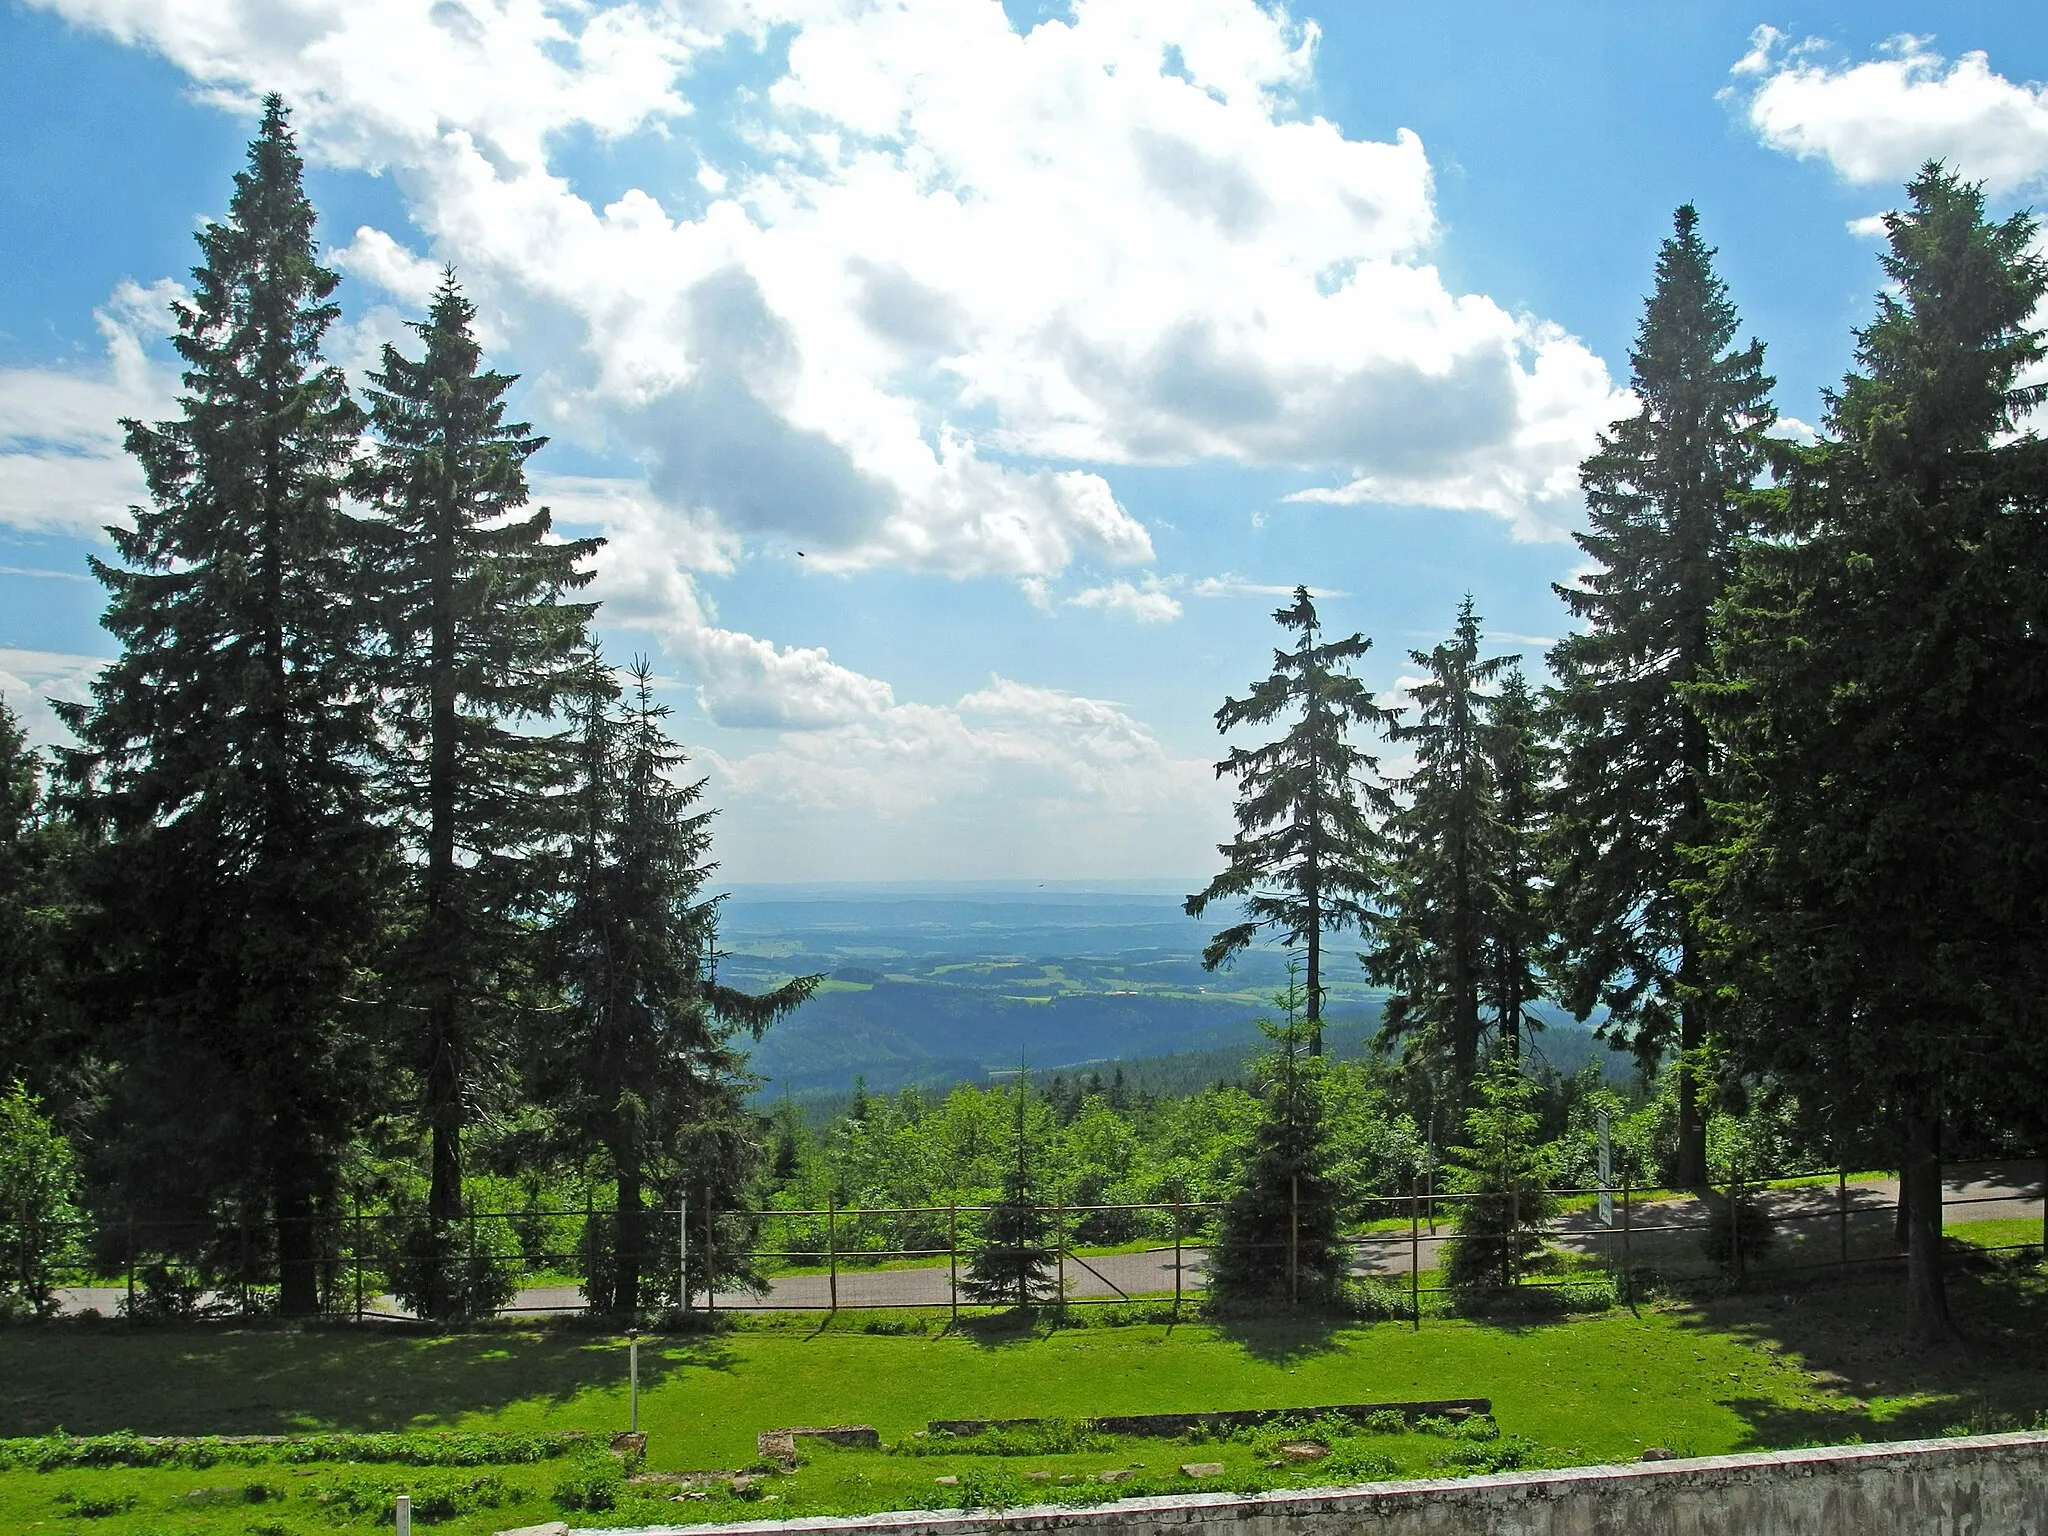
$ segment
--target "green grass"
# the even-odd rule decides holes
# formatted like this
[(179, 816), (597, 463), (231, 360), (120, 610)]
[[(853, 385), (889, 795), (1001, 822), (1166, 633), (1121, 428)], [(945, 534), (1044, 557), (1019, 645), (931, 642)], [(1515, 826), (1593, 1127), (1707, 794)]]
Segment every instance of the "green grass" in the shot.
[[(1955, 1310), (1975, 1344), (1959, 1353), (1919, 1353), (1897, 1344), (1898, 1280), (1874, 1274), (1863, 1283), (1607, 1312), (1565, 1320), (1328, 1326), (1311, 1321), (1022, 1330), (991, 1319), (948, 1333), (941, 1317), (888, 1314), (772, 1318), (719, 1335), (643, 1341), (641, 1411), (652, 1473), (747, 1466), (757, 1430), (791, 1423), (865, 1422), (902, 1444), (933, 1417), (1012, 1417), (1258, 1407), (1487, 1395), (1506, 1436), (1525, 1438), (1537, 1465), (1632, 1459), (1650, 1444), (1700, 1454), (2033, 1422), (2048, 1405), (2048, 1280), (2030, 1262), (1981, 1259), (1954, 1278)], [(608, 1460), (427, 1468), (379, 1463), (0, 1471), (0, 1530), (116, 1536), (304, 1536), (375, 1530), (400, 1486), (450, 1516), (429, 1528), (467, 1535), (559, 1517), (587, 1525), (854, 1511), (992, 1499), (1090, 1498), (1181, 1485), (1181, 1461), (1224, 1461), (1223, 1487), (1332, 1480), (1333, 1470), (1264, 1469), (1260, 1445), (1121, 1441), (1058, 1455), (979, 1457), (969, 1444), (936, 1456), (830, 1450), (735, 1497), (726, 1486), (618, 1485)], [(612, 1431), (626, 1424), (626, 1350), (617, 1338), (536, 1326), (443, 1336), (397, 1328), (247, 1326), (133, 1329), (87, 1322), (0, 1330), (0, 1433), (230, 1434), (451, 1429), (502, 1432)], [(1430, 1472), (1448, 1444), (1431, 1436), (1393, 1435), (1350, 1447), (1356, 1468)], [(611, 1511), (561, 1509), (555, 1491), (588, 1482), (614, 1501)], [(1141, 1474), (1111, 1486), (1096, 1479), (1106, 1469), (1138, 1466)]]

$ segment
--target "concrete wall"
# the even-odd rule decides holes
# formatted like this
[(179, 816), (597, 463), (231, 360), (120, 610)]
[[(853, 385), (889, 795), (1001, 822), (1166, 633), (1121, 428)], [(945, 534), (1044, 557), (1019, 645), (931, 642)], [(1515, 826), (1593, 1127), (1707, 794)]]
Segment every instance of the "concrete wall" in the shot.
[(1034, 1508), (997, 1515), (920, 1512), (839, 1520), (823, 1519), (655, 1529), (710, 1536), (717, 1532), (875, 1532), (879, 1536), (968, 1536), (995, 1531), (1071, 1536), (2048, 1536), (2048, 1434), (2017, 1434), (1754, 1454), (1245, 1497), (1219, 1494), (1130, 1500), (1087, 1509)]

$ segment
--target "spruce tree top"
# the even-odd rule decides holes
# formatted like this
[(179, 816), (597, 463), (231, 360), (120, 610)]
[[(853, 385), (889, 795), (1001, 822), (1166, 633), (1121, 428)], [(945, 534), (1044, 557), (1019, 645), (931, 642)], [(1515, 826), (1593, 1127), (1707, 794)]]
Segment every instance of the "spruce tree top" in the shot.
[(1371, 902), (1382, 884), (1375, 819), (1392, 813), (1392, 798), (1378, 778), (1378, 759), (1345, 739), (1349, 726), (1390, 727), (1399, 713), (1383, 707), (1348, 669), (1372, 644), (1361, 634), (1322, 642), (1319, 618), (1307, 588), (1296, 587), (1291, 604), (1274, 612), (1274, 621), (1300, 637), (1292, 648), (1274, 651), (1273, 671), (1241, 699), (1227, 698), (1214, 717), (1220, 732), (1298, 715), (1280, 739), (1255, 748), (1235, 748), (1215, 769), (1238, 780), (1237, 837), (1218, 848), (1229, 861), (1224, 871), (1184, 903), (1189, 916), (1200, 917), (1212, 901), (1238, 901), (1247, 918), (1217, 933), (1202, 953), (1205, 968), (1218, 968), (1249, 946), (1260, 929), (1275, 928), (1287, 945), (1309, 944), (1307, 1018), (1320, 1020), (1322, 990), (1316, 959), (1321, 931), (1363, 928), (1372, 921)]

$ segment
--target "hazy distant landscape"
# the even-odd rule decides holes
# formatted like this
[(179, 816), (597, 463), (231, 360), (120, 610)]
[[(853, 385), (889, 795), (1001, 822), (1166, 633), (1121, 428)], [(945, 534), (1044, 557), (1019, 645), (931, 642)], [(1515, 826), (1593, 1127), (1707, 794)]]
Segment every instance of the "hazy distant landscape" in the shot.
[[(1204, 972), (1199, 957), (1212, 925), (1181, 913), (1182, 893), (1165, 887), (1112, 889), (1083, 884), (960, 886), (739, 886), (724, 903), (719, 934), (722, 978), (753, 990), (818, 972), (830, 978), (818, 996), (770, 1030), (752, 1056), (769, 1094), (836, 1098), (862, 1077), (871, 1091), (979, 1080), (1025, 1063), (1035, 1072), (1121, 1063), (1134, 1084), (1179, 1092), (1237, 1074), (1262, 1041), (1255, 1024), (1285, 980), (1285, 956), (1276, 948), (1255, 949), (1226, 972)], [(1339, 938), (1327, 980), (1333, 1051), (1353, 1055), (1376, 1032), (1383, 994), (1367, 986)], [(1599, 1054), (1615, 1077), (1631, 1070), (1631, 1058), (1608, 1051), (1565, 1015), (1555, 1014), (1535, 1046), (1563, 1071)]]

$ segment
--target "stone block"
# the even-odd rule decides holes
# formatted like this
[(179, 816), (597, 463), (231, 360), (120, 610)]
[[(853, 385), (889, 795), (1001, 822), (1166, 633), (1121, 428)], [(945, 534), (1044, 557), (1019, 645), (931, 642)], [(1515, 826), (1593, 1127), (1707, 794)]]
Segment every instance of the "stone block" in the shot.
[(1225, 1467), (1224, 1463), (1210, 1462), (1191, 1462), (1181, 1465), (1179, 1469), (1183, 1476), (1194, 1478), (1206, 1478), (1224, 1475)]

